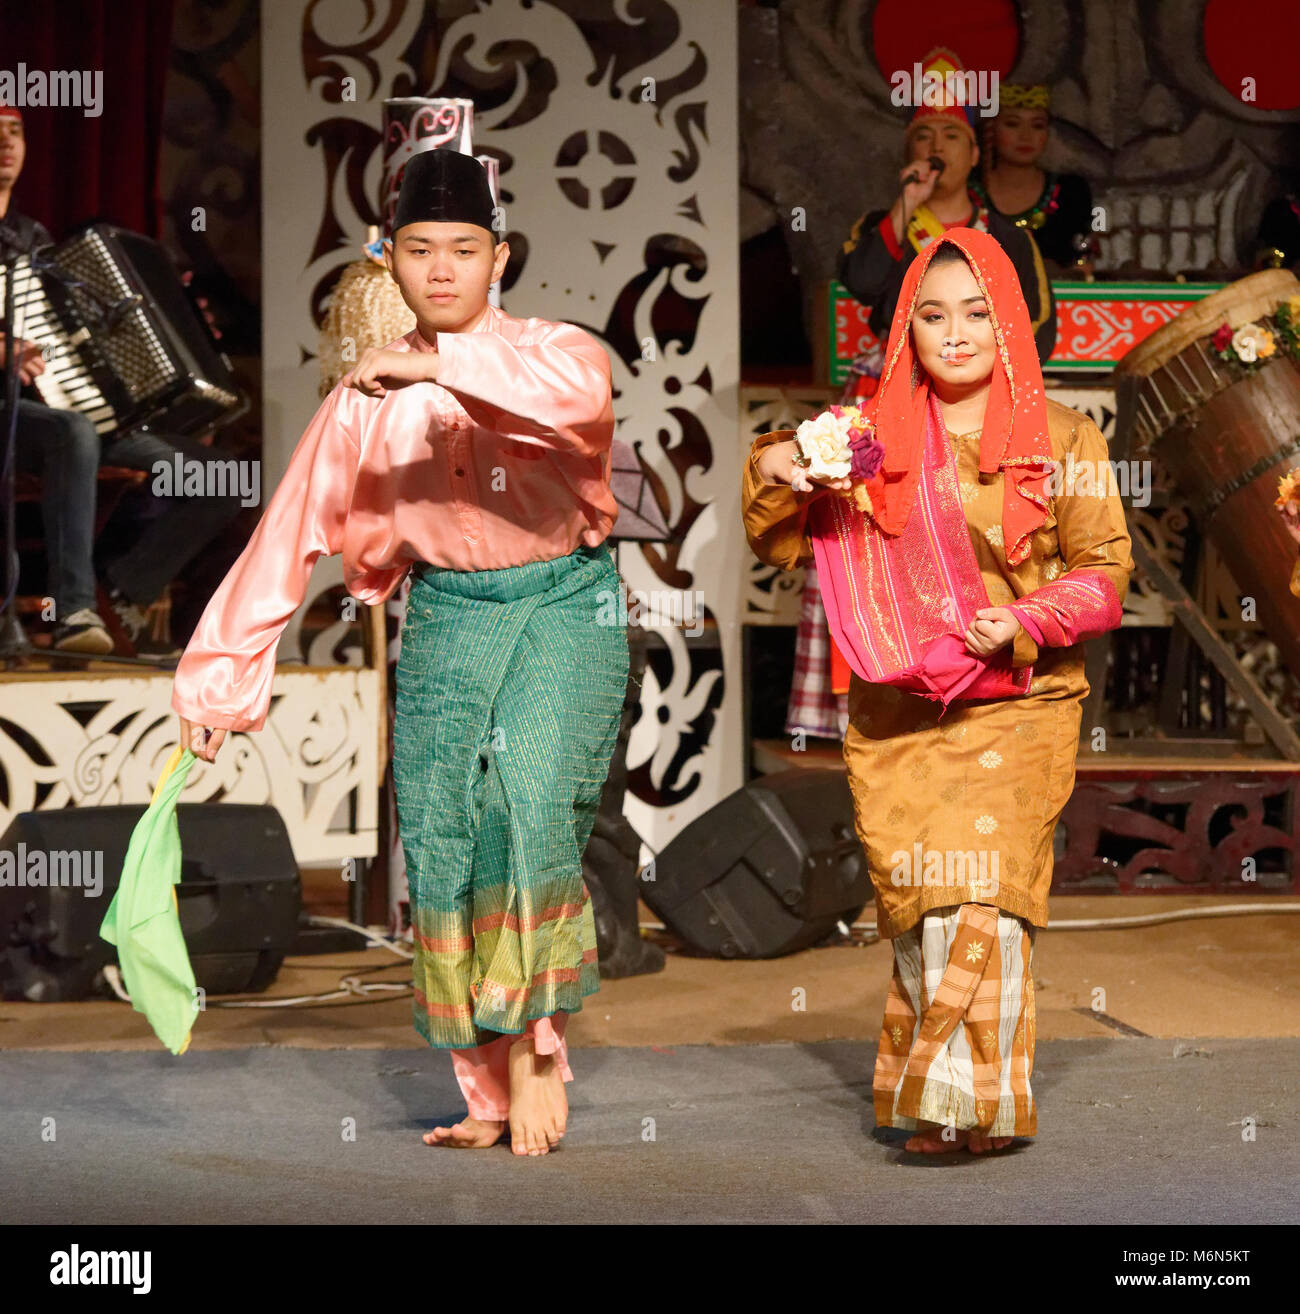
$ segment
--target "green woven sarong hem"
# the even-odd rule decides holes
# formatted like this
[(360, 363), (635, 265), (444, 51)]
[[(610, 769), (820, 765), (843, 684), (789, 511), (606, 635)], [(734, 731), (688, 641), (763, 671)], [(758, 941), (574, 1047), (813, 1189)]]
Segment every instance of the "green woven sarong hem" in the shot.
[(583, 998), (599, 990), (594, 917), (580, 866), (616, 743), (628, 670), (627, 637), (618, 600), (621, 581), (607, 544), (550, 561), (477, 573), (422, 567), (413, 574), (397, 669), (393, 770), (400, 831), (406, 858), (414, 936), (414, 1022), (419, 1034), (434, 1048), (473, 1048), (490, 1033), (521, 1034), (529, 1020), (581, 1009)]

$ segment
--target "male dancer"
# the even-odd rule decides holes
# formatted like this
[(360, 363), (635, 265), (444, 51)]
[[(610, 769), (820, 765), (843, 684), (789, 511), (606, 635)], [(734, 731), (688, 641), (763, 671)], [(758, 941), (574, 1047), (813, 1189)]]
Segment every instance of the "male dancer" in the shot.
[(173, 697), (183, 743), (212, 762), (228, 730), (259, 730), (267, 719), (278, 636), (303, 599), (315, 558), (342, 551), (349, 592), (372, 605), (384, 600), (413, 571), (397, 676), (394, 775), (415, 932), (415, 1026), (432, 1047), (450, 1049), (470, 1116), (425, 1135), (425, 1144), (482, 1149), (509, 1131), (515, 1154), (545, 1154), (563, 1138), (567, 1114), (564, 1022), (598, 986), (594, 921), (580, 866), (616, 741), (628, 669), (626, 629), (603, 623), (602, 595), (621, 586), (606, 539), (618, 512), (608, 484), (613, 422), (609, 357), (590, 335), (572, 325), (512, 317), (488, 304), (488, 289), (503, 275), (510, 248), (496, 237), (488, 175), (472, 156), (442, 148), (414, 156), (406, 166), (385, 258), (418, 327), (383, 350), (369, 350), (323, 401), (245, 551), (214, 595), (177, 669)]

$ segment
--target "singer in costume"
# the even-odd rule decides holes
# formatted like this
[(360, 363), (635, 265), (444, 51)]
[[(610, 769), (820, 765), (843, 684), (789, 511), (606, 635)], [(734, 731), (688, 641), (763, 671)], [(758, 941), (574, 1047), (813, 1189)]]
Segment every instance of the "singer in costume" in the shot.
[[(905, 164), (900, 171), (901, 191), (889, 209), (868, 212), (858, 219), (842, 249), (839, 278), (858, 301), (871, 308), (867, 323), (881, 340), (888, 334), (904, 280), (916, 255), (939, 236), (959, 225), (990, 233), (1001, 244), (1014, 267), (1028, 310), (1039, 363), (1046, 361), (1054, 348), (1056, 333), (1055, 302), (1040, 251), (1028, 231), (986, 204), (970, 185), (971, 174), (980, 157), (973, 107), (953, 102), (944, 95), (936, 105), (918, 104), (907, 126), (904, 142)], [(964, 71), (955, 53), (940, 48), (928, 56), (923, 67), (927, 77), (961, 77)]]
[[(815, 558), (832, 634), (852, 667), (845, 755), (860, 835), (875, 890), (878, 931), (893, 943), (894, 967), (874, 1073), (875, 1114), (879, 1125), (914, 1130), (910, 1150), (983, 1152), (1037, 1132), (1030, 1081), (1034, 1050), (1032, 951), (1036, 929), (1047, 925), (1055, 824), (1073, 788), (1085, 680), (1083, 642), (1118, 625), (1132, 564), (1130, 540), (1102, 435), (1090, 419), (1046, 399), (1024, 297), (1012, 262), (992, 235), (955, 227), (922, 250), (909, 267), (891, 329), (880, 388), (861, 411), (818, 416), (806, 440), (781, 430), (756, 439), (744, 476), (743, 515), (749, 542), (760, 559), (786, 569)], [(817, 433), (833, 447), (852, 416), (854, 436), (841, 463), (817, 464)]]
[(367, 351), (325, 399), (304, 435), (249, 544), (209, 604), (176, 672), (173, 697), (184, 740), (211, 761), (227, 730), (261, 730), (269, 707), (278, 637), (303, 599), (315, 558), (341, 552), (350, 594), (380, 604), (412, 573), (397, 679), (393, 773), (415, 934), (414, 1021), (429, 1046), (450, 1050), (469, 1117), (425, 1136), (425, 1143), (482, 1149), (509, 1132), (515, 1154), (544, 1154), (561, 1140), (567, 1119), (565, 1021), (598, 986), (594, 920), (580, 865), (617, 738), (629, 662), (625, 627), (604, 623), (621, 583), (607, 539), (618, 511), (609, 487), (613, 419), (609, 357), (591, 335), (572, 325), (512, 317), (488, 304), (489, 287), (503, 274), (510, 248), (496, 237), (488, 175), (472, 156), (442, 148), (414, 155), (405, 167), (386, 259), (418, 327), (385, 349)]

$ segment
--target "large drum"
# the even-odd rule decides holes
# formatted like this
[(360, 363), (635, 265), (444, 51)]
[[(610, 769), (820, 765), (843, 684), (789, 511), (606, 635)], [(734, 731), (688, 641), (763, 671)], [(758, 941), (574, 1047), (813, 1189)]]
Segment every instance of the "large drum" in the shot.
[[(1203, 534), (1215, 545), (1244, 595), (1256, 599), (1258, 619), (1294, 673), (1300, 677), (1300, 601), (1288, 591), (1296, 549), (1273, 505), (1279, 477), (1300, 464), (1300, 366), (1283, 349), (1273, 314), (1279, 304), (1300, 293), (1300, 283), (1290, 271), (1270, 270), (1247, 277), (1198, 302), (1130, 351), (1116, 366), (1116, 374), (1139, 377), (1132, 457), (1158, 457), (1187, 498)], [(1273, 356), (1248, 374), (1237, 363), (1222, 361), (1209, 341), (1224, 323), (1235, 329), (1252, 322), (1273, 332), (1277, 348)]]

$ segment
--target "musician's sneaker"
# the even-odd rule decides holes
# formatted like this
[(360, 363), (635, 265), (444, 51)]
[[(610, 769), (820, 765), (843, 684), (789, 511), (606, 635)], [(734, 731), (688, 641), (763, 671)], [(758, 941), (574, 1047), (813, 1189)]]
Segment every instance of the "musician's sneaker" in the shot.
[(91, 655), (106, 655), (113, 650), (114, 642), (99, 614), (92, 609), (84, 608), (76, 611), (55, 626), (52, 637), (52, 647), (60, 651), (80, 653)]
[(168, 640), (156, 638), (152, 632), (152, 626), (146, 613), (115, 588), (109, 591), (110, 602), (114, 612), (138, 656), (145, 657), (172, 658), (181, 656), (182, 650)]

